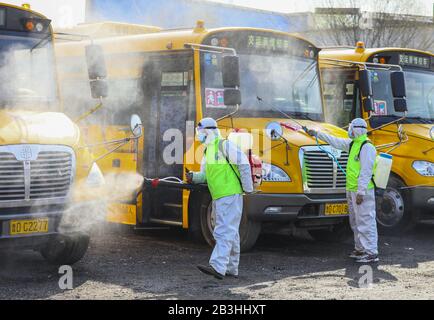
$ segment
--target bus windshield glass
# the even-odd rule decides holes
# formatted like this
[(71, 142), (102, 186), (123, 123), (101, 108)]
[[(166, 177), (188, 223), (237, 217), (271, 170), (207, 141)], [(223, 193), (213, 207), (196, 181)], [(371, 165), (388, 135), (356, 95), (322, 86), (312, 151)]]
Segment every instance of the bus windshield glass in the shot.
[[(405, 122), (416, 123), (434, 123), (434, 73), (421, 71), (412, 71), (406, 70), (405, 75), (407, 96), (408, 114), (407, 118)], [(380, 70), (376, 70), (372, 72), (374, 100), (375, 116), (390, 117), (403, 117), (402, 113), (395, 112), (393, 102), (393, 98), (390, 79), (390, 71)]]
[(35, 108), (34, 102), (45, 108), (49, 108), (56, 98), (56, 84), (54, 76), (54, 66), (52, 42), (49, 35), (44, 38), (39, 38), (25, 37), (17, 35), (10, 35), (0, 34), (0, 108), (4, 109), (23, 108)]
[[(285, 36), (265, 33), (253, 34), (241, 33), (212, 38), (209, 44), (214, 45), (220, 38), (220, 43), (224, 42), (227, 46), (236, 50), (240, 60), (240, 88), (242, 95), (242, 103), (236, 117), (249, 117), (282, 118), (286, 114), (292, 117), (300, 119), (323, 120), (323, 108), (317, 56), (317, 50), (308, 43), (302, 40)], [(219, 118), (234, 110), (224, 105), (224, 90), (222, 86), (222, 54), (205, 52), (202, 55), (202, 87), (203, 107), (206, 115)]]

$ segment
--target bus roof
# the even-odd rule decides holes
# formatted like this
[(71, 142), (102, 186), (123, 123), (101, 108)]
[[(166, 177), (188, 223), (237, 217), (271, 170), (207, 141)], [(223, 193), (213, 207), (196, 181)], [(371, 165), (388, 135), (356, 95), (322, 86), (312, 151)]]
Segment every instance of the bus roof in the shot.
[(6, 3), (4, 3), (0, 2), (0, 7), (7, 7), (16, 9), (28, 12), (32, 14), (40, 17), (44, 19), (47, 19), (47, 17), (42, 14), (27, 8), (23, 6), (19, 6)]
[(434, 57), (434, 54), (431, 52), (418, 50), (414, 49), (404, 48), (389, 47), (385, 48), (363, 48), (337, 47), (329, 47), (323, 48), (320, 52), (320, 59), (323, 58), (342, 60), (348, 61), (365, 62), (373, 55), (375, 54), (392, 51), (409, 52), (429, 55)]
[[(268, 29), (241, 27), (229, 27), (209, 29), (204, 28), (202, 21), (198, 21), (197, 27), (188, 29), (162, 29), (155, 27), (126, 24), (121, 24), (112, 22), (108, 22), (91, 24), (83, 24), (71, 29), (66, 29), (62, 31), (74, 34), (80, 34), (80, 30), (84, 31), (81, 35), (88, 36), (98, 41), (97, 43), (103, 45), (107, 52), (123, 52), (170, 51), (185, 50), (185, 43), (201, 44), (205, 38), (215, 33), (229, 31), (254, 31), (269, 32), (278, 35), (282, 35), (298, 39), (304, 41), (314, 48), (318, 48), (309, 41), (298, 35), (287, 33), (280, 31)], [(100, 37), (96, 39), (91, 35), (93, 28), (100, 28), (104, 26), (112, 29), (116, 26), (123, 26), (124, 31), (133, 26), (134, 33), (125, 32), (121, 35), (117, 34), (107, 34), (107, 36)], [(78, 54), (79, 47), (83, 47), (72, 41), (70, 42), (62, 42), (59, 46), (59, 54), (68, 56)], [(105, 33), (100, 30), (100, 34)]]

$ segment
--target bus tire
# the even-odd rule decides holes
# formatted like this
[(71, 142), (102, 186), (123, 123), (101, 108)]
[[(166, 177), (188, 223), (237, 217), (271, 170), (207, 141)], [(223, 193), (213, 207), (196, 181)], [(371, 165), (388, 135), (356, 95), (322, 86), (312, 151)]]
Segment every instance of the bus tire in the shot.
[[(190, 219), (190, 225), (189, 230), (192, 237), (195, 241), (199, 241), (203, 243), (207, 243), (209, 246), (214, 247), (215, 241), (213, 236), (214, 220), (212, 212), (212, 201), (210, 193), (201, 193), (201, 195), (193, 195), (190, 201), (190, 206), (192, 215)], [(240, 225), (240, 243), (241, 251), (245, 252), (251, 249), (255, 244), (261, 231), (261, 224), (260, 222), (249, 220), (244, 213)]]
[(377, 220), (378, 229), (380, 234), (393, 235), (398, 235), (406, 232), (412, 229), (416, 225), (416, 221), (413, 219), (411, 199), (408, 193), (401, 189), (401, 188), (406, 186), (402, 180), (391, 174), (387, 189), (382, 197), (377, 196), (376, 202)]
[(72, 265), (81, 260), (85, 254), (88, 248), (90, 239), (89, 235), (80, 233), (79, 234), (67, 235), (58, 235), (49, 240), (47, 244), (40, 250), (40, 252), (44, 259), (49, 263), (55, 265)]
[(339, 224), (335, 225), (330, 228), (326, 229), (314, 229), (308, 230), (309, 235), (316, 241), (334, 243), (338, 242), (342, 242), (348, 239), (351, 235), (351, 229), (349, 225), (348, 220)]

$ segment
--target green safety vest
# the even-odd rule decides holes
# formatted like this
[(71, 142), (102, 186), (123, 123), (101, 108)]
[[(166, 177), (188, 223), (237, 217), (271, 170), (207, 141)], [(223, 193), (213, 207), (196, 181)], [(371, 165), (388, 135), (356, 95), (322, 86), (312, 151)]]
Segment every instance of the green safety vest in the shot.
[[(354, 140), (351, 146), (347, 166), (346, 187), (347, 191), (356, 192), (358, 191), (358, 179), (360, 175), (361, 169), (360, 159), (359, 158), (361, 150), (362, 145), (366, 142), (371, 143), (366, 134), (354, 139)], [(374, 189), (375, 186), (371, 178), (371, 180), (368, 186), (368, 190)], [(374, 171), (375, 173), (375, 166)]]
[(205, 152), (206, 162), (206, 177), (208, 186), (213, 200), (217, 200), (221, 198), (238, 194), (242, 194), (243, 192), (240, 181), (240, 174), (237, 168), (229, 163), (226, 157), (223, 156), (219, 150), (220, 141), (224, 141), (220, 138), (218, 138), (208, 146)]

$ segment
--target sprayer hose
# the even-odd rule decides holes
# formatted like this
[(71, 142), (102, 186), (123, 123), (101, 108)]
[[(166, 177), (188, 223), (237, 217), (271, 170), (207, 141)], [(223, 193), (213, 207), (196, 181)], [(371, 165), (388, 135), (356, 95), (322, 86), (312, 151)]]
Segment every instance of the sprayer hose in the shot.
[(323, 148), (319, 143), (318, 137), (316, 134), (316, 143), (319, 149), (324, 152), (331, 156), (331, 157), (335, 163), (336, 163), (338, 167), (344, 174), (346, 177), (346, 172), (341, 165), (335, 156), (335, 155)]

